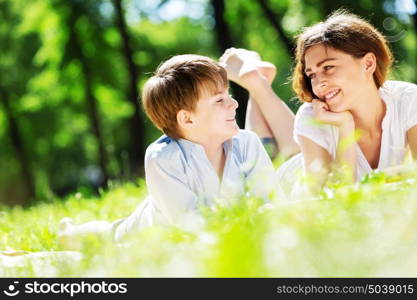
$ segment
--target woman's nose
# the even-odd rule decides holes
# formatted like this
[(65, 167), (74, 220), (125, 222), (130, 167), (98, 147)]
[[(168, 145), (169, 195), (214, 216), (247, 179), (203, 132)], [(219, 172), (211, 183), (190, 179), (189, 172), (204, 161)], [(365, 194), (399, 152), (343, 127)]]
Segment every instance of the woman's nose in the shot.
[(326, 79), (321, 76), (322, 77), (318, 77), (317, 75), (317, 77), (314, 84), (313, 85), (314, 89), (318, 91), (320, 91), (325, 88), (326, 88), (328, 84)]

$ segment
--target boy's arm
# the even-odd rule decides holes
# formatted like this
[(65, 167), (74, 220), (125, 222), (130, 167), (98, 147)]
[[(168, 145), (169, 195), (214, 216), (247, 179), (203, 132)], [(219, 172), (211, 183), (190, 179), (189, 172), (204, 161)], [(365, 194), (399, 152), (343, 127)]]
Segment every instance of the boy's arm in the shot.
[(163, 160), (156, 158), (147, 158), (145, 162), (146, 181), (149, 194), (151, 195), (153, 203), (156, 209), (160, 211), (163, 217), (167, 223), (174, 224), (179, 221), (179, 217), (185, 213), (197, 211), (197, 196), (190, 188), (187, 182), (185, 171), (181, 165), (181, 162), (177, 159)]

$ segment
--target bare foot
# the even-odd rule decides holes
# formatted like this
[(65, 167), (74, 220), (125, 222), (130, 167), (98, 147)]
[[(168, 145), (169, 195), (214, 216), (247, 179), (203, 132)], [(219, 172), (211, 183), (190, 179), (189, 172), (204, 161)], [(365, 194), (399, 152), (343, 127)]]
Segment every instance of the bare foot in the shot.
[(258, 73), (252, 75), (260, 77), (262, 75), (256, 69), (255, 61), (260, 61), (255, 54), (243, 49), (229, 48), (225, 52), (219, 59), (220, 64), (226, 69), (229, 80), (233, 81), (242, 86), (247, 88), (246, 83), (248, 75), (252, 73)]
[(264, 61), (259, 61), (256, 66), (257, 68), (264, 77), (268, 80), (268, 81), (270, 85), (273, 81), (276, 75), (276, 67), (272, 63)]
[(86, 223), (74, 225), (72, 218), (64, 218), (59, 222), (58, 229), (58, 241), (60, 245), (66, 249), (81, 249), (82, 245), (86, 238), (102, 238), (106, 239), (111, 238), (112, 228), (112, 223), (105, 221), (94, 220)]
[(73, 220), (72, 218), (66, 217), (62, 219), (61, 219), (58, 225), (58, 234), (65, 232), (72, 229), (74, 227)]
[(274, 65), (268, 62), (261, 61), (259, 54), (257, 52), (244, 49), (229, 48), (220, 58), (218, 62), (227, 70), (228, 79), (237, 83), (248, 90), (253, 86), (255, 86), (261, 80), (267, 80), (270, 84), (273, 80), (276, 73), (276, 69)]
[(19, 256), (24, 255), (30, 253), (30, 252), (22, 250), (9, 250), (5, 251), (1, 251), (0, 253), (1, 255), (12, 256)]
[(71, 248), (71, 246), (72, 242), (71, 242), (75, 227), (71, 218), (66, 217), (66, 218), (61, 219), (58, 225), (58, 235), (57, 233), (58, 238), (58, 242), (62, 247), (67, 248)]

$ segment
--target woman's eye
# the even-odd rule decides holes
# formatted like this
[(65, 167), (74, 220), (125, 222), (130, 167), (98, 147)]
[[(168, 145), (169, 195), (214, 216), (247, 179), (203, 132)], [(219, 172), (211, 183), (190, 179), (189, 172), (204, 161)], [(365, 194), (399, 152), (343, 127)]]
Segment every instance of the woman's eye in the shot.
[(220, 99), (216, 101), (216, 103), (220, 103), (223, 102), (223, 99)]
[(313, 74), (309, 74), (306, 76), (310, 79), (313, 79), (315, 76), (314, 72)]
[(333, 68), (335, 66), (328, 65), (330, 66), (326, 66), (325, 65), (324, 70), (327, 71)]

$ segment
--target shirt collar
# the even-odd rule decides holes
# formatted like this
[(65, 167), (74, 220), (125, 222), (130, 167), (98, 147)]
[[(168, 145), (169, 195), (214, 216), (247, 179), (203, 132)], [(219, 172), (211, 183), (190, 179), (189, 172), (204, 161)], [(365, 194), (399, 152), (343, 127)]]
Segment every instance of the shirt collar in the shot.
[[(205, 156), (205, 151), (203, 146), (200, 144), (187, 140), (188, 139), (178, 138), (180, 139), (175, 139), (183, 150), (186, 156), (191, 153), (197, 153), (204, 154)], [(223, 143), (223, 148), (227, 157), (228, 153), (232, 148), (233, 142), (233, 138), (231, 138)]]

